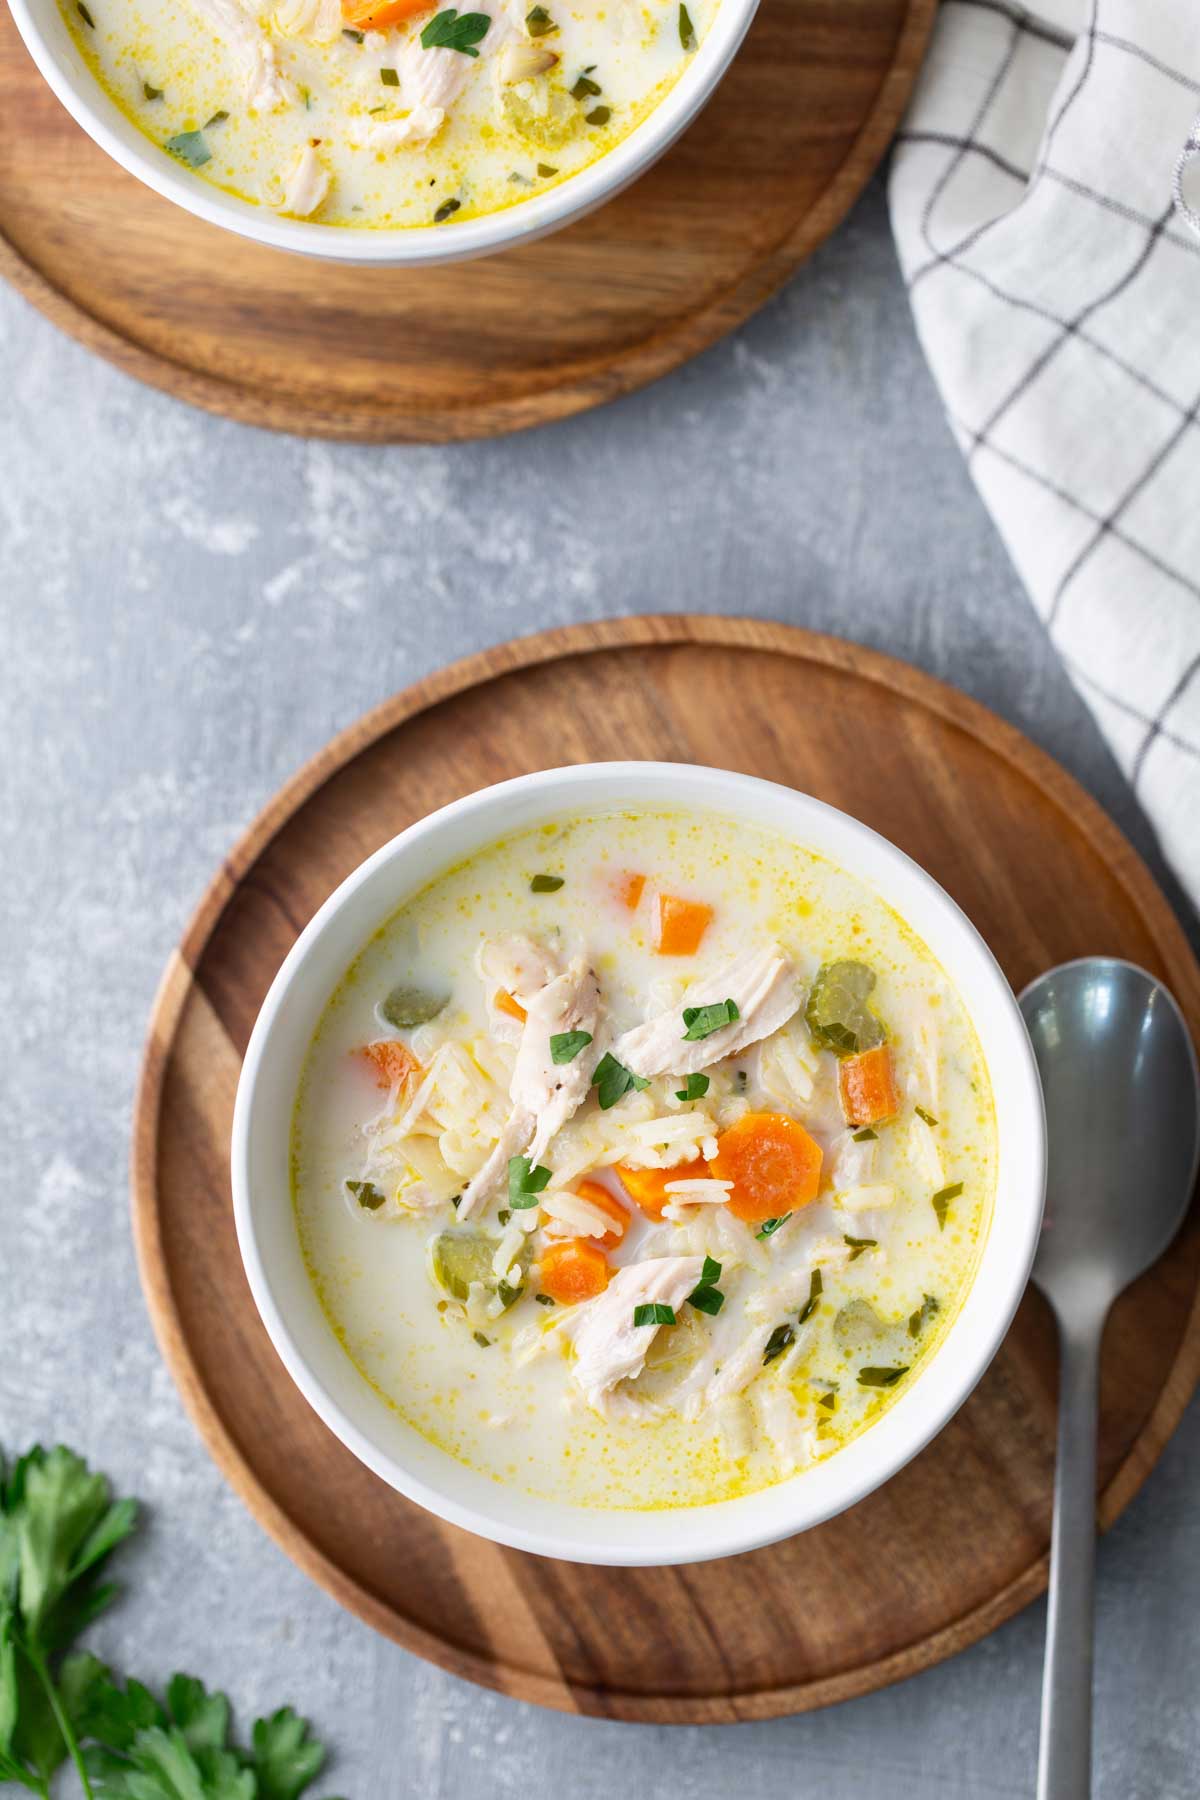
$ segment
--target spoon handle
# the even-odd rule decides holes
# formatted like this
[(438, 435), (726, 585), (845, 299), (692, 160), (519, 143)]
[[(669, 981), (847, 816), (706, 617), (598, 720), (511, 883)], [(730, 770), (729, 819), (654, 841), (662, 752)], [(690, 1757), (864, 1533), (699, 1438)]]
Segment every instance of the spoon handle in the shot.
[(1047, 1639), (1043, 1679), (1038, 1800), (1090, 1800), (1091, 1786), (1096, 1454), (1100, 1347), (1104, 1318), (1072, 1321), (1060, 1316), (1060, 1396)]

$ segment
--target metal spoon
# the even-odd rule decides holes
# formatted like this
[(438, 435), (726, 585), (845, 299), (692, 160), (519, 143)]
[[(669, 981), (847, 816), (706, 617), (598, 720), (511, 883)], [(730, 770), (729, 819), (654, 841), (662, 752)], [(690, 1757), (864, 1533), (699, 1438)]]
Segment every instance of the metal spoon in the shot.
[(1047, 1116), (1048, 1176), (1045, 1223), (1032, 1275), (1057, 1314), (1060, 1340), (1060, 1401), (1046, 1653), (1043, 1682), (1038, 1800), (1087, 1800), (1090, 1795), (1096, 1451), (1100, 1349), (1105, 1321), (1115, 1298), (1165, 1251), (1183, 1220), (1195, 1183), (1200, 1142), (1200, 1082), (1189, 1034), (1172, 995), (1147, 972), (1117, 959), (1093, 957), (1059, 966), (1034, 981), (1019, 998), (1042, 1078)]

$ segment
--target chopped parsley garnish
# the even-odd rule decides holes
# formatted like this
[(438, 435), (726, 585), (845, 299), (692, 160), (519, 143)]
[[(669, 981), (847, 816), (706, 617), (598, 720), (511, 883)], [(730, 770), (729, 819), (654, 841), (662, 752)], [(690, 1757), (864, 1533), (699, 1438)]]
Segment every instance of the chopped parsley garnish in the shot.
[(511, 1307), (523, 1291), (521, 1285), (513, 1286), (501, 1280), (497, 1286), (497, 1293), (505, 1309)]
[(831, 1413), (836, 1410), (836, 1392), (832, 1389), (817, 1397), (816, 1405), (822, 1410)]
[(77, 0), (77, 12), (85, 24), (91, 29), (95, 30), (95, 22), (93, 17), (87, 6), (83, 2), (83, 0)]
[(343, 28), (342, 36), (360, 45), (364, 42), (364, 32), (351, 28)]
[(549, 893), (556, 892), (564, 886), (564, 877), (541, 873), (534, 875), (530, 881), (530, 891), (534, 893)]
[(528, 1210), (538, 1204), (537, 1196), (544, 1190), (550, 1179), (550, 1170), (540, 1165), (532, 1166), (528, 1157), (515, 1155), (508, 1162), (508, 1195), (510, 1208), (514, 1210)]
[(918, 1337), (930, 1321), (940, 1311), (940, 1303), (936, 1297), (925, 1293), (920, 1307), (911, 1314), (908, 1321), (908, 1335), (914, 1339)]
[(853, 1134), (853, 1141), (858, 1142), (864, 1142), (877, 1140), (878, 1134), (872, 1127), (865, 1127)]
[(162, 99), (164, 94), (164, 89), (153, 86), (149, 81), (143, 80), (143, 93), (146, 100), (152, 102)]
[(539, 177), (546, 178), (552, 177), (558, 173), (558, 168), (544, 163), (539, 162), (536, 167), (536, 172)]
[(583, 73), (578, 78), (576, 82), (570, 90), (571, 96), (578, 101), (582, 101), (588, 97), (599, 96), (602, 91), (601, 86), (593, 81), (587, 74)]
[(193, 168), (199, 168), (211, 160), (211, 153), (201, 132), (194, 130), (178, 134), (166, 140), (165, 148)]
[(592, 1078), (592, 1084), (598, 1088), (598, 1099), (601, 1110), (609, 1110), (630, 1090), (644, 1090), (649, 1084), (647, 1080), (636, 1075), (619, 1062), (611, 1053), (606, 1052), (597, 1065)]
[(439, 205), (433, 216), (433, 223), (438, 224), (444, 222), (459, 210), (462, 202), (457, 198), (450, 198)]
[(689, 1074), (685, 1079), (684, 1089), (676, 1090), (676, 1098), (682, 1101), (690, 1101), (704, 1097), (708, 1092), (710, 1084), (710, 1078), (703, 1074)]
[(477, 1330), (472, 1333), (475, 1343), (481, 1347), (490, 1347), (492, 1340), (487, 1337), (482, 1331)]
[(762, 1362), (765, 1367), (783, 1354), (794, 1341), (795, 1334), (791, 1324), (784, 1323), (775, 1328), (768, 1339), (763, 1352)]
[(870, 1238), (860, 1238), (844, 1233), (844, 1241), (851, 1250), (849, 1262), (854, 1263), (867, 1249), (877, 1247), (878, 1241)]
[(664, 1303), (655, 1302), (640, 1304), (634, 1308), (633, 1319), (634, 1327), (672, 1325), (676, 1323), (675, 1311), (671, 1306)]
[(547, 1293), (543, 1292), (538, 1292), (534, 1297), (536, 1303), (546, 1306), (552, 1307), (556, 1305), (554, 1297)]
[(802, 1325), (806, 1323), (816, 1311), (823, 1288), (823, 1278), (820, 1268), (814, 1268), (811, 1273), (809, 1296), (800, 1310), (798, 1316), (798, 1323)]
[(379, 69), (380, 82), (387, 87), (399, 88), (400, 83), (398, 72), (394, 67), (384, 66)]
[(698, 1007), (688, 1007), (683, 1010), (682, 1017), (685, 1028), (682, 1041), (701, 1041), (741, 1017), (736, 1003), (732, 998)]
[(756, 1234), (756, 1238), (765, 1239), (773, 1235), (792, 1216), (790, 1212), (783, 1215), (766, 1219)]
[(607, 123), (611, 117), (611, 108), (601, 104), (585, 115), (585, 122), (591, 125), (599, 127)]
[(857, 1380), (860, 1386), (870, 1388), (888, 1388), (894, 1386), (908, 1370), (908, 1365), (891, 1368), (868, 1366), (859, 1370)]
[(456, 8), (448, 8), (437, 13), (421, 32), (420, 41), (423, 48), (441, 47), (457, 51), (474, 59), (480, 52), (475, 47), (487, 34), (492, 22), (490, 15), (479, 13), (465, 13), (460, 15)]
[(345, 1184), (348, 1193), (363, 1209), (374, 1212), (385, 1204), (386, 1197), (381, 1190), (369, 1181), (347, 1180)]
[(721, 1276), (722, 1264), (706, 1254), (699, 1284), (688, 1296), (688, 1302), (698, 1310), (712, 1316), (719, 1313), (724, 1303), (725, 1296), (716, 1285)]
[(938, 1126), (939, 1121), (934, 1115), (918, 1104), (914, 1109), (918, 1117), (922, 1119), (929, 1127), (933, 1128)]
[[(501, 1226), (507, 1225), (511, 1218), (511, 1211), (505, 1207), (498, 1210), (497, 1218)], [(458, 1199), (462, 1199), (460, 1195)], [(457, 1199), (455, 1203), (457, 1206)]]
[(203, 129), (207, 130), (227, 121), (230, 115), (228, 111), (224, 109), (217, 109), (205, 122)]
[(686, 5), (680, 1), (678, 19), (679, 37), (682, 48), (686, 51), (693, 51), (696, 47), (696, 37), (694, 27)]
[(556, 31), (558, 27), (545, 6), (539, 4), (534, 6), (525, 16), (525, 24), (528, 35), (533, 38), (538, 38)]
[(592, 1033), (580, 1030), (562, 1033), (552, 1034), (549, 1040), (552, 1063), (556, 1065), (569, 1064), (592, 1040)]
[[(450, 1203), (455, 1210), (457, 1210), (462, 1200), (462, 1194), (460, 1193), (451, 1197)], [(504, 1213), (500, 1215), (501, 1223), (506, 1222)]]
[(932, 1197), (932, 1203), (939, 1225), (939, 1229), (944, 1229), (950, 1203), (962, 1194), (964, 1187), (964, 1182), (960, 1181), (939, 1190)]

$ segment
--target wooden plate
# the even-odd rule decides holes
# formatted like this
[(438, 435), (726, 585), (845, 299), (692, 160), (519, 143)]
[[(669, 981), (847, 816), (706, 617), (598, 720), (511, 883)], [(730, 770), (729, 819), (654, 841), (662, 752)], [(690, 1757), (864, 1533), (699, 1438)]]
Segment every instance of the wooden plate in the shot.
[(191, 217), (126, 174), (77, 127), (36, 73), (6, 8), (0, 8), (0, 115), (14, 125), (0, 133), (0, 271), (51, 319), (126, 371), (185, 400), (251, 424), (318, 436), (371, 441), (456, 440), (500, 433), (566, 416), (654, 380), (730, 330), (766, 299), (841, 219), (870, 176), (900, 117), (924, 50), (936, 0), (766, 0), (745, 44), (707, 112), (658, 166), (610, 205), (554, 237), (471, 265), (405, 271), (328, 265), (261, 248)]
[[(1054, 1449), (1056, 1354), (1049, 1314), (1032, 1293), (984, 1382), (940, 1438), (883, 1489), (843, 1516), (786, 1544), (698, 1569), (600, 1570), (532, 1559), (446, 1527), (393, 1493), (333, 1439), (292, 1386), (258, 1321), (237, 1256), (228, 1183), (228, 1139), (240, 1057), (268, 985), (295, 936), (333, 887), (367, 854), (426, 811), (491, 781), (562, 762), (642, 756), (710, 763), (764, 775), (815, 793), (880, 829), (929, 868), (979, 925), (1016, 987), (1050, 964), (1090, 951), (1126, 955), (1170, 980), (1195, 1034), (1200, 1023), (1200, 971), (1166, 902), (1118, 829), (1060, 768), (1007, 725), (959, 693), (873, 652), (769, 623), (675, 616), (580, 626), (511, 644), (456, 665), (408, 689), (341, 735), (280, 793), (220, 870), (168, 968), (154, 1011), (134, 1127), (134, 1218), (143, 1282), (161, 1346), (206, 1444), (256, 1516), (301, 1567), (373, 1626), (443, 1667), (521, 1698), (584, 1712), (645, 1721), (721, 1721), (772, 1716), (848, 1698), (927, 1666), (980, 1637), (1038, 1593), (1045, 1583)], [(1178, 1420), (1200, 1374), (1200, 1225), (1195, 1212), (1169, 1255), (1118, 1303), (1106, 1338), (1100, 1442), (1100, 1519), (1108, 1525), (1135, 1494)]]

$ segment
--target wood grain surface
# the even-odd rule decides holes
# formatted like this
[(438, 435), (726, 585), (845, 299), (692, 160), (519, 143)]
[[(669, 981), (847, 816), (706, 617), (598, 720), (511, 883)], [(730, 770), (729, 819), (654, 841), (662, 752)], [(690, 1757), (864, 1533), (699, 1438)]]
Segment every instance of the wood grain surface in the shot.
[(936, 0), (764, 0), (748, 38), (710, 106), (662, 161), (621, 197), (557, 235), (489, 259), (435, 269), (340, 268), (262, 248), (202, 222), (146, 189), (90, 141), (41, 81), (5, 7), (0, 12), (0, 169), (0, 272), (50, 318), (121, 368), (185, 400), (252, 424), (317, 436), (370, 441), (456, 440), (515, 430), (569, 415), (651, 381), (725, 334), (765, 300), (844, 216), (886, 149), (919, 68)]
[[(1016, 988), (1053, 962), (1092, 951), (1128, 956), (1171, 982), (1195, 1035), (1200, 1027), (1200, 973), (1173, 914), (1133, 850), (1099, 808), (1058, 766), (984, 708), (904, 665), (845, 643), (762, 622), (675, 616), (580, 626), (500, 647), (417, 683), (341, 735), (277, 796), (219, 872), (167, 970), (152, 1021), (136, 1108), (133, 1213), (143, 1283), (163, 1352), (211, 1452), (254, 1513), (300, 1566), (373, 1626), (448, 1669), (524, 1699), (598, 1715), (659, 1722), (758, 1719), (850, 1697), (925, 1667), (982, 1636), (1045, 1586), (1054, 1447), (1056, 1355), (1049, 1313), (1031, 1292), (1002, 1350), (967, 1405), (921, 1457), (855, 1509), (797, 1539), (703, 1568), (625, 1571), (540, 1561), (448, 1528), (389, 1490), (332, 1437), (291, 1385), (258, 1320), (237, 1255), (228, 1179), (229, 1127), (241, 1053), (280, 960), (317, 906), (363, 857), (429, 809), (496, 779), (567, 762), (640, 757), (695, 761), (764, 775), (816, 794), (877, 828), (926, 865), (978, 924)], [(1098, 1514), (1107, 1526), (1134, 1495), (1175, 1426), (1200, 1374), (1200, 1225), (1194, 1212), (1170, 1254), (1118, 1303), (1105, 1341)]]

